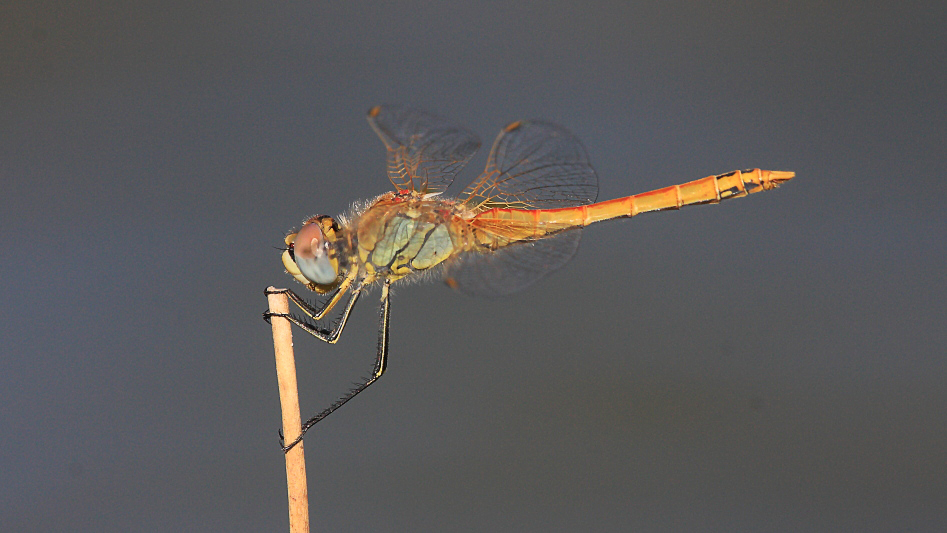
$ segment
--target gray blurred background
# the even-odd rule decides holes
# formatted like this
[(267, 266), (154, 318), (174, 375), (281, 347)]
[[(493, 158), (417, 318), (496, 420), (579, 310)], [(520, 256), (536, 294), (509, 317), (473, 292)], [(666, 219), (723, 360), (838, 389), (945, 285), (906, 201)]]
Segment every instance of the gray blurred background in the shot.
[[(269, 326), (261, 319), (266, 285), (301, 287), (284, 274), (275, 245), (306, 216), (344, 212), (352, 201), (388, 191), (383, 147), (363, 118), (378, 103), (404, 103), (439, 113), (478, 133), (487, 147), (502, 126), (515, 119), (542, 118), (563, 124), (581, 137), (600, 176), (602, 200), (749, 167), (796, 171), (797, 178), (778, 190), (731, 202), (593, 226), (571, 264), (523, 292), (501, 300), (467, 299), (438, 283), (400, 288), (393, 295), (390, 366), (385, 378), (310, 432), (306, 441), (314, 531), (930, 531), (947, 529), (947, 208), (947, 40), (944, 2), (650, 2), (316, 3), (314, 2), (5, 2), (0, 9), (0, 443), (0, 514), (3, 531), (286, 531), (285, 473), (277, 439), (280, 416)], [(330, 347), (295, 331), (304, 417), (317, 412), (372, 368), (378, 292), (361, 302), (339, 344)], [(485, 164), (481, 153), (455, 183), (456, 194)]]

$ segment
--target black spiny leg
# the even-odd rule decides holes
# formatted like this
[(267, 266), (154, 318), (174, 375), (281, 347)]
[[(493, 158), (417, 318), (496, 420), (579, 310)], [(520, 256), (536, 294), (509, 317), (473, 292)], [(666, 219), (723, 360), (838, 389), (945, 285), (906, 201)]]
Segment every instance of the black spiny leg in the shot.
[[(283, 289), (265, 290), (265, 295), (276, 294), (285, 294), (307, 315), (314, 320), (318, 321), (324, 318), (325, 314), (332, 310), (352, 284), (357, 274), (357, 270), (353, 269), (335, 289), (329, 293), (327, 298), (320, 308), (315, 307), (309, 304), (305, 299), (288, 289)], [(268, 321), (271, 316), (280, 316), (266, 311), (263, 318)]]
[[(377, 355), (372, 375), (324, 410), (304, 423), (299, 436), (288, 445), (284, 445), (282, 448), (286, 453), (302, 440), (305, 433), (313, 426), (353, 398), (382, 376), (386, 368), (388, 351), (388, 333), (390, 309), (389, 291), (390, 281), (386, 280), (382, 288), (380, 312), (380, 322)], [(363, 286), (360, 285), (353, 290), (353, 295), (345, 311), (341, 324), (343, 325), (352, 306)], [(323, 338), (317, 335), (290, 317), (295, 323), (319, 338)], [(337, 331), (341, 330), (340, 326)]]
[[(268, 321), (272, 316), (283, 317), (315, 337), (325, 342), (332, 344), (336, 343), (363, 288), (361, 283), (352, 289), (352, 294), (338, 322), (332, 330), (325, 329), (303, 318), (289, 314), (273, 313), (268, 311), (264, 313), (264, 319)], [(306, 314), (314, 317), (324, 315), (326, 308), (318, 311), (289, 289), (281, 289), (276, 293), (286, 293), (290, 299), (298, 305)], [(334, 293), (329, 303), (340, 300), (340, 296)]]

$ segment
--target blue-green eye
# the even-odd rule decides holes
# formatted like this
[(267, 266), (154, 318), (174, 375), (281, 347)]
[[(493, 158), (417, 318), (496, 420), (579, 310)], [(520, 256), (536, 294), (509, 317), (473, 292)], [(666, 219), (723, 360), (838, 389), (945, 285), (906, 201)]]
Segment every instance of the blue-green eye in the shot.
[(301, 274), (310, 281), (319, 285), (327, 285), (336, 281), (338, 274), (335, 266), (329, 258), (328, 249), (329, 244), (326, 240), (321, 227), (318, 223), (308, 223), (299, 231), (294, 240), (292, 248), (292, 258), (295, 262)]

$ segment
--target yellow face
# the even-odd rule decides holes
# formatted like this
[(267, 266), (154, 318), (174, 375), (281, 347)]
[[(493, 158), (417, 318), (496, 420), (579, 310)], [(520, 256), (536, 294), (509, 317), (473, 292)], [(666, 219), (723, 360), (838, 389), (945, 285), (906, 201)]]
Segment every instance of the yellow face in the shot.
[(286, 236), (285, 241), (287, 248), (282, 255), (282, 261), (287, 271), (297, 280), (315, 292), (324, 293), (329, 292), (338, 285), (341, 280), (339, 273), (338, 251), (333, 245), (338, 239), (338, 226), (332, 218), (327, 216), (315, 216), (307, 221), (299, 231)]

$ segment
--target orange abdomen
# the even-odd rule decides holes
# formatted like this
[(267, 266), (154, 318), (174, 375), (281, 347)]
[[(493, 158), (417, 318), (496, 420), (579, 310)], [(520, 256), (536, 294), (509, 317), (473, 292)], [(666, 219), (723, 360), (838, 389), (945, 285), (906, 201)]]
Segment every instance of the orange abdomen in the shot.
[(793, 172), (748, 169), (704, 178), (689, 182), (635, 195), (582, 206), (554, 209), (525, 210), (521, 209), (495, 208), (479, 213), (470, 224), (500, 239), (494, 246), (500, 246), (518, 241), (536, 239), (546, 235), (611, 219), (632, 217), (642, 213), (671, 209), (679, 209), (684, 206), (719, 202), (774, 188), (795, 176)]

